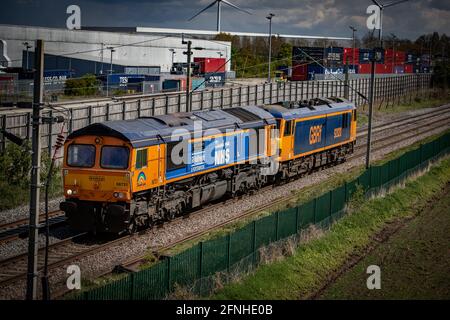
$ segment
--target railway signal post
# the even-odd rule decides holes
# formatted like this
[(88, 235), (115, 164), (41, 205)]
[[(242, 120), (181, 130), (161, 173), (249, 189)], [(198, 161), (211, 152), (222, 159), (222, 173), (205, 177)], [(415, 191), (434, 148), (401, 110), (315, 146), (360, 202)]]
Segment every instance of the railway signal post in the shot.
[(182, 44), (187, 44), (187, 51), (183, 52), (184, 55), (187, 55), (187, 66), (186, 87), (186, 112), (190, 112), (192, 108), (192, 104), (191, 85), (191, 58), (193, 53), (192, 50), (201, 50), (205, 49), (201, 47), (196, 47), (192, 48), (192, 41), (189, 40), (187, 41), (184, 40), (184, 33), (182, 36)]
[(183, 44), (187, 44), (187, 51), (183, 52), (183, 54), (187, 55), (187, 67), (186, 88), (186, 112), (192, 111), (191, 110), (191, 104), (190, 93), (191, 73), (191, 62), (192, 50), (191, 52), (192, 41), (184, 41), (184, 39), (183, 38), (182, 43)]
[(26, 296), (27, 300), (35, 300), (37, 296), (38, 262), (38, 237), (39, 215), (40, 183), (41, 150), (40, 135), (41, 108), (43, 101), (43, 78), (44, 56), (44, 44), (43, 40), (36, 40), (35, 52), (34, 75), (34, 89), (33, 106), (32, 129), (32, 164), (31, 175), (30, 198), (29, 236), (28, 255), (27, 280), (27, 289)]
[(371, 142), (372, 133), (373, 107), (374, 96), (375, 76), (375, 64), (381, 62), (383, 58), (383, 48), (374, 48), (370, 54), (371, 68), (371, 74), (369, 88), (369, 108), (368, 131), (367, 141), (366, 158), (366, 168), (367, 170), (370, 166)]
[(367, 170), (370, 166), (371, 142), (372, 130), (373, 106), (374, 92), (375, 64), (375, 57), (376, 56), (372, 55), (371, 62), (371, 74), (369, 90), (369, 109), (368, 130), (367, 140), (366, 159), (366, 163), (365, 165)]

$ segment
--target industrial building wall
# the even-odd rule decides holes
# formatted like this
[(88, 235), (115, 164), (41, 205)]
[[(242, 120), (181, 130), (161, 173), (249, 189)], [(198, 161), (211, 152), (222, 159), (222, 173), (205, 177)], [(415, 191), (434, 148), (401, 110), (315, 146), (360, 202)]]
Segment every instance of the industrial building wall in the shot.
[[(22, 26), (0, 25), (0, 40), (4, 40), (7, 44), (9, 58), (12, 60), (10, 66), (19, 67), (26, 65), (23, 61), (25, 48), (23, 42), (27, 41), (33, 46), (36, 39), (43, 39), (45, 43), (45, 53), (49, 55), (66, 56), (76, 59), (95, 61), (109, 64), (111, 56), (107, 47), (116, 47), (113, 56), (113, 64), (125, 66), (161, 66), (161, 72), (169, 72), (172, 61), (172, 55), (169, 49), (175, 49), (174, 62), (186, 62), (186, 56), (182, 54), (186, 49), (186, 45), (182, 45), (180, 37), (159, 36), (125, 33), (77, 30)], [(231, 58), (231, 43), (229, 42), (192, 39), (194, 47), (203, 47), (201, 51), (193, 50), (193, 57), (220, 57), (220, 53), (224, 57)], [(230, 63), (228, 63), (225, 70), (230, 71)]]

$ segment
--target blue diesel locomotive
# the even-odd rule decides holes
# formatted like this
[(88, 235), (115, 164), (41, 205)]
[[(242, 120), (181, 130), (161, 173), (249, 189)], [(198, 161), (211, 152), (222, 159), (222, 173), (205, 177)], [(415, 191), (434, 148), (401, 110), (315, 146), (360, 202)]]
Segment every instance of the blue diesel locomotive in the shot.
[(343, 162), (347, 154), (352, 153), (356, 138), (356, 108), (351, 102), (338, 98), (322, 98), (286, 106), (275, 105), (237, 107), (228, 109), (169, 114), (132, 120), (112, 121), (92, 124), (69, 135), (65, 143), (63, 170), (65, 201), (60, 204), (72, 227), (79, 230), (116, 233), (129, 232), (184, 214), (209, 202), (259, 189), (264, 185), (306, 174), (316, 167)]

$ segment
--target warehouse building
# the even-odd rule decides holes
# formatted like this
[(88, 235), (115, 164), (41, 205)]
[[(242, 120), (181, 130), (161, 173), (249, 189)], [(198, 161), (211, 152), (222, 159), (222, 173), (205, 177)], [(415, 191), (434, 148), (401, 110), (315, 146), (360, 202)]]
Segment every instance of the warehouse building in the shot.
[[(186, 49), (186, 45), (181, 44), (181, 36), (159, 35), (153, 35), (142, 33), (114, 32), (87, 30), (73, 30), (28, 26), (0, 25), (0, 66), (15, 67), (31, 68), (33, 64), (34, 40), (39, 39), (45, 40), (45, 67), (46, 71), (55, 70), (70, 70), (73, 77), (78, 77), (87, 73), (98, 74), (107, 73), (112, 69), (114, 73), (138, 73), (153, 74), (169, 72), (173, 62), (186, 62), (186, 57), (183, 53)], [(204, 50), (193, 50), (193, 57), (231, 57), (231, 42), (192, 39), (194, 47), (200, 47)], [(225, 69), (230, 72), (231, 63), (227, 62)]]

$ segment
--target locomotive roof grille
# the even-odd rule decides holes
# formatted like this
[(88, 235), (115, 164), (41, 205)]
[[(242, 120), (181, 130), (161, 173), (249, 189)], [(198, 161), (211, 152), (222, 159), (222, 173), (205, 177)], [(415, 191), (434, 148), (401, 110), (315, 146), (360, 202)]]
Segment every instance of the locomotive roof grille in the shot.
[(250, 122), (257, 121), (261, 120), (261, 118), (254, 114), (240, 107), (233, 107), (235, 108), (230, 108), (222, 110), (238, 118), (244, 122)]

